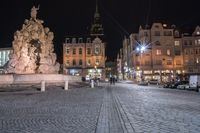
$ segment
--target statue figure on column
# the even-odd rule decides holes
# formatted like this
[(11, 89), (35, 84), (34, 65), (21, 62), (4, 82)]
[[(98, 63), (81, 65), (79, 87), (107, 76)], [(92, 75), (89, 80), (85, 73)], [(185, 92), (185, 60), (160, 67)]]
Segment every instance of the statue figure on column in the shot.
[(39, 6), (36, 8), (34, 5), (31, 10), (31, 18), (35, 20), (36, 20), (37, 14), (38, 9), (39, 11)]

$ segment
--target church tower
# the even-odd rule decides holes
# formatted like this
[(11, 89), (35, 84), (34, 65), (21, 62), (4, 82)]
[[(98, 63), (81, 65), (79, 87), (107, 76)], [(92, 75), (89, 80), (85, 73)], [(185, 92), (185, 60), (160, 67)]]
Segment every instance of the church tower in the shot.
[(98, 8), (98, 0), (96, 0), (96, 10), (94, 16), (94, 20), (90, 30), (90, 35), (96, 37), (100, 37), (104, 35), (103, 28), (101, 21), (101, 20)]

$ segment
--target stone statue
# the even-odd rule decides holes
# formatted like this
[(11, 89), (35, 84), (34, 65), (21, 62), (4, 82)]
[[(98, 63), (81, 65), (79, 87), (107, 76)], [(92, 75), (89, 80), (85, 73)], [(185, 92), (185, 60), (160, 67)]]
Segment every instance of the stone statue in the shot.
[(37, 9), (34, 5), (31, 10), (31, 19), (32, 17), (35, 21), (36, 20), (37, 14), (37, 10), (39, 10), (39, 5)]
[(60, 66), (60, 64), (56, 62), (56, 54), (54, 53), (54, 49), (53, 42), (54, 36), (53, 32), (51, 32), (49, 28), (43, 26), (43, 21), (36, 18), (37, 14), (37, 10), (39, 10), (39, 7), (35, 9), (35, 5), (31, 10), (31, 18), (25, 20), (21, 30), (17, 30), (14, 35), (14, 39), (12, 43), (13, 47), (13, 54), (10, 55), (10, 59), (7, 65), (6, 70), (7, 73), (25, 74), (36, 73), (44, 73), (49, 74), (58, 73)]

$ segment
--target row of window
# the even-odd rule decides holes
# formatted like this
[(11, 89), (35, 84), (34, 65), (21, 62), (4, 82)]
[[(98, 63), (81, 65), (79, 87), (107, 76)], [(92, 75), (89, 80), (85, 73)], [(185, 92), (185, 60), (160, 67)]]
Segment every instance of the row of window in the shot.
[[(173, 36), (172, 31), (164, 31), (163, 34), (165, 36)], [(155, 31), (154, 34), (154, 36), (161, 36), (161, 32), (159, 31)], [(144, 36), (148, 37), (148, 32), (144, 32)]]
[[(174, 50), (175, 57), (176, 56), (180, 56), (181, 55), (181, 51), (177, 49), (178, 50)], [(162, 53), (161, 49), (157, 49), (156, 51), (156, 55), (162, 55)], [(168, 49), (167, 48), (166, 55), (170, 56), (171, 55), (171, 51), (172, 50)], [(200, 49), (198, 53), (195, 54), (199, 54), (200, 53)], [(185, 53), (187, 56), (186, 52)]]
[[(164, 61), (160, 60), (156, 60), (155, 63), (155, 65), (165, 65), (163, 64), (168, 65), (172, 65), (173, 61), (172, 63), (172, 60), (168, 60)], [(177, 66), (181, 65), (181, 61), (180, 60), (176, 60), (176, 61), (175, 65), (179, 65)], [(151, 61), (145, 61), (145, 65), (148, 65), (146, 66), (151, 65)], [(137, 60), (136, 65), (140, 65), (140, 62), (138, 61)]]
[(200, 48), (198, 49), (185, 49), (184, 51), (185, 55), (199, 54), (200, 54)]
[[(72, 61), (72, 65), (75, 66), (79, 65), (80, 66), (84, 65), (83, 64), (83, 62), (81, 58), (78, 62), (78, 65), (77, 62), (74, 58)], [(100, 64), (100, 60), (98, 59), (97, 58), (95, 64), (98, 65)], [(70, 60), (67, 60), (66, 62), (66, 66), (70, 66)], [(91, 61), (89, 58), (87, 61), (87, 65), (91, 65)]]
[[(99, 54), (100, 52), (100, 48), (99, 47), (95, 47), (95, 52), (94, 50), (95, 54)], [(83, 49), (82, 48), (78, 48), (78, 52), (80, 56), (81, 55), (83, 54)], [(72, 54), (75, 55), (76, 55), (77, 48), (72, 48)], [(91, 48), (87, 48), (87, 55), (90, 55), (91, 53)], [(70, 53), (70, 48), (66, 48), (66, 54), (69, 55)]]
[(195, 64), (199, 64), (200, 62), (200, 58), (196, 58), (195, 60), (191, 59), (189, 60), (185, 60), (185, 64), (190, 65)]
[[(82, 48), (78, 48), (78, 52), (80, 56), (81, 55), (83, 54), (83, 49)], [(72, 54), (75, 55), (76, 55), (77, 48), (72, 48)], [(66, 48), (66, 54), (69, 55), (70, 53), (70, 48)], [(87, 54), (90, 55), (91, 53), (91, 48), (87, 48)]]
[[(162, 55), (162, 53), (161, 49), (156, 49), (156, 55)], [(171, 55), (171, 51), (172, 50), (168, 49), (167, 48), (166, 55), (170, 56)]]
[[(83, 43), (83, 38), (77, 38), (79, 39), (75, 38), (71, 38), (73, 39), (67, 38), (65, 40), (66, 43)], [(91, 41), (92, 43), (91, 38), (87, 38), (86, 42), (89, 43), (91, 43)]]
[[(164, 65), (164, 64), (168, 65), (172, 65), (173, 61), (171, 60), (161, 61), (163, 60), (156, 60), (155, 63), (155, 65)], [(189, 65), (198, 64), (200, 63), (200, 58), (196, 58), (195, 60), (189, 59), (191, 60), (185, 60), (184, 63), (185, 64)], [(176, 60), (175, 65), (179, 66), (182, 65), (181, 62), (181, 60)], [(145, 65), (151, 65), (151, 61), (145, 61)], [(140, 65), (140, 63), (142, 62), (138, 61), (137, 60), (136, 65)]]
[[(193, 42), (193, 40), (184, 40), (183, 43), (185, 46), (192, 46)], [(196, 39), (198, 40), (194, 40), (194, 44), (197, 46), (200, 45), (200, 39)], [(176, 42), (175, 41), (175, 43), (176, 43)], [(176, 44), (175, 45), (176, 47)]]

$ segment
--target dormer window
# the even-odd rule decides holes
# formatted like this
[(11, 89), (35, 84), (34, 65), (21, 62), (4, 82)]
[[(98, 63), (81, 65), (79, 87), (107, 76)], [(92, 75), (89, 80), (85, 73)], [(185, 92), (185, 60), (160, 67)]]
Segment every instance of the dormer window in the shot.
[(72, 43), (76, 43), (76, 38), (72, 38)]
[(66, 43), (70, 43), (70, 39), (68, 38), (66, 38), (65, 41)]
[(87, 43), (91, 43), (91, 38), (87, 38)]
[(155, 45), (159, 45), (157, 46), (161, 45), (159, 41), (157, 41), (156, 40)]
[(176, 30), (175, 33), (175, 37), (179, 37), (179, 31)]
[(79, 38), (78, 43), (83, 43), (83, 39), (81, 38)]
[(155, 25), (155, 28), (159, 28), (159, 25)]

